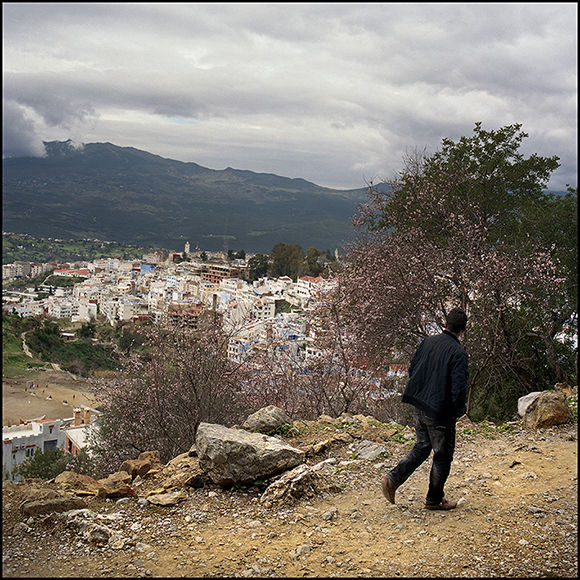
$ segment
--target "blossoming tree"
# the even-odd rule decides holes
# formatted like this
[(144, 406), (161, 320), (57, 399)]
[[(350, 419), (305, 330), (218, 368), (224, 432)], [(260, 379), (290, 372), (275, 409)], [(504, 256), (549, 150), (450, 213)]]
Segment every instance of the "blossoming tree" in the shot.
[[(466, 310), (470, 321), (463, 341), (470, 355), (470, 391), (468, 413), (475, 418), (509, 418), (514, 412), (518, 396), (553, 386), (555, 381), (574, 381), (573, 349), (557, 339), (566, 325), (575, 327), (577, 307), (574, 291), (576, 275), (575, 237), (567, 240), (560, 231), (576, 231), (575, 189), (563, 197), (543, 192), (550, 175), (558, 166), (558, 158), (533, 155), (526, 159), (518, 150), (525, 135), (518, 124), (487, 132), (477, 123), (472, 137), (455, 142), (444, 138), (441, 150), (430, 157), (416, 154), (408, 158), (404, 169), (396, 180), (377, 186), (370, 185), (367, 203), (361, 205), (354, 221), (362, 235), (349, 251), (348, 266), (341, 275), (339, 303), (359, 338), (362, 349), (371, 357), (408, 360), (421, 338), (440, 330), (447, 311), (458, 305)], [(546, 211), (556, 211), (563, 222), (550, 228)]]
[(137, 351), (125, 359), (122, 371), (116, 379), (94, 381), (93, 388), (96, 397), (102, 404), (99, 430), (92, 443), (102, 469), (116, 469), (123, 460), (136, 458), (142, 451), (157, 450), (163, 463), (188, 450), (194, 442), (197, 428), (201, 421), (231, 425), (245, 417), (246, 410), (240, 403), (241, 386), (246, 377), (243, 366), (232, 363), (227, 357), (228, 336), (217, 323), (208, 318), (202, 328), (196, 329), (181, 325), (154, 325), (146, 328), (147, 339), (142, 350)]

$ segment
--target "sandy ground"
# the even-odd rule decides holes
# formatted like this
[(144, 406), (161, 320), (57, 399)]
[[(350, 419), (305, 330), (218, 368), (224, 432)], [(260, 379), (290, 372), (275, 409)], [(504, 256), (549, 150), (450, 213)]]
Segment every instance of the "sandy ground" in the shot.
[(81, 405), (94, 406), (95, 402), (88, 389), (86, 380), (73, 376), (66, 372), (53, 370), (45, 371), (27, 377), (19, 377), (3, 378), (2, 385), (2, 426), (18, 425), (21, 419), (26, 420), (35, 418), (45, 415), (47, 419), (59, 419), (73, 417), (73, 407)]

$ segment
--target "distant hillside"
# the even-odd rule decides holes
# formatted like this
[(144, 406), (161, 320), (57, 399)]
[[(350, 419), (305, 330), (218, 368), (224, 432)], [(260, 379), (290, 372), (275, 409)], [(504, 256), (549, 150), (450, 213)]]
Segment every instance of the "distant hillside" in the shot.
[(95, 238), (133, 244), (181, 249), (185, 241), (208, 250), (230, 249), (269, 253), (277, 242), (300, 244), (305, 250), (313, 246), (322, 250), (340, 248), (353, 239), (354, 231), (351, 222), (357, 203), (365, 198), (365, 189), (342, 191), (322, 187), (304, 180), (234, 169), (212, 170), (196, 164), (167, 159), (135, 148), (116, 146), (110, 143), (90, 143), (78, 150), (67, 141), (44, 143), (47, 154), (44, 158), (12, 158), (3, 160), (3, 230), (43, 237), (74, 238)]

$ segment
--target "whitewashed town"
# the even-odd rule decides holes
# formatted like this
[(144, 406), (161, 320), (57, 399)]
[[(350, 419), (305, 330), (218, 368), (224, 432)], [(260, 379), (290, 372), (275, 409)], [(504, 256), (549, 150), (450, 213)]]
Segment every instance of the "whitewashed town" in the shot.
[[(224, 252), (207, 253), (202, 261), (199, 250), (192, 252), (187, 242), (183, 252), (169, 253), (157, 252), (143, 255), (142, 260), (124, 260), (111, 258), (65, 264), (19, 262), (3, 265), (3, 282), (46, 274), (46, 283), (23, 290), (3, 290), (3, 313), (64, 319), (74, 323), (106, 322), (113, 326), (117, 324), (150, 320), (157, 323), (168, 320), (195, 327), (201, 314), (209, 310), (219, 313), (229, 334), (228, 359), (240, 363), (254, 350), (273, 338), (291, 361), (320, 357), (323, 353), (317, 348), (315, 332), (309, 323), (309, 315), (315, 303), (317, 294), (329, 289), (332, 283), (321, 276), (301, 276), (295, 281), (286, 275), (276, 278), (264, 277), (249, 283), (249, 266), (245, 259), (226, 260)], [(98, 420), (98, 411), (90, 406), (80, 405), (73, 408), (73, 416), (65, 419), (29, 418), (16, 425), (3, 427), (3, 441), (10, 452), (3, 453), (3, 472), (12, 479), (15, 467), (34, 454), (36, 449), (46, 450), (52, 446), (77, 455), (85, 445), (88, 432)], [(83, 279), (69, 288), (50, 286), (50, 279), (52, 275)], [(407, 367), (403, 365), (391, 365), (385, 372), (391, 378), (405, 374)], [(30, 384), (30, 390), (39, 386)]]
[[(211, 309), (223, 315), (224, 326), (230, 331), (236, 328), (240, 331), (232, 341), (230, 356), (236, 361), (248, 347), (273, 330), (279, 338), (290, 337), (294, 345), (304, 347), (307, 341), (306, 330), (306, 314), (312, 306), (316, 293), (328, 288), (329, 282), (320, 276), (302, 276), (295, 281), (287, 276), (272, 278), (265, 277), (248, 283), (249, 267), (245, 259), (226, 260), (222, 252), (210, 253), (207, 262), (199, 259), (200, 251), (192, 253), (187, 242), (183, 252), (169, 253), (157, 252), (143, 255), (143, 260), (125, 260), (109, 258), (85, 262), (58, 264), (39, 264), (24, 262), (3, 265), (3, 282), (46, 274), (84, 279), (71, 288), (51, 287), (49, 282), (22, 291), (5, 290), (3, 294), (3, 312), (17, 314), (23, 317), (44, 315), (54, 319), (67, 319), (73, 322), (94, 322), (98, 318), (111, 324), (142, 320), (157, 322), (166, 317), (193, 326), (203, 311)], [(285, 301), (293, 312), (276, 312)], [(43, 298), (38, 296), (48, 290), (53, 293)], [(174, 261), (188, 256), (188, 261)]]

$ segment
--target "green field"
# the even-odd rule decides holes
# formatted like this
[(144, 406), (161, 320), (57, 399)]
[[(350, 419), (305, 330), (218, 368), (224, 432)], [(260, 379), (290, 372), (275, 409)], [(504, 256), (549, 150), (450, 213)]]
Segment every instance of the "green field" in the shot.
[(142, 247), (98, 240), (65, 240), (45, 238), (39, 238), (26, 234), (3, 232), (2, 239), (2, 264), (8, 264), (17, 261), (25, 261), (39, 263), (56, 262), (89, 261), (102, 258), (141, 259), (144, 253), (148, 253), (159, 249), (148, 247)]

